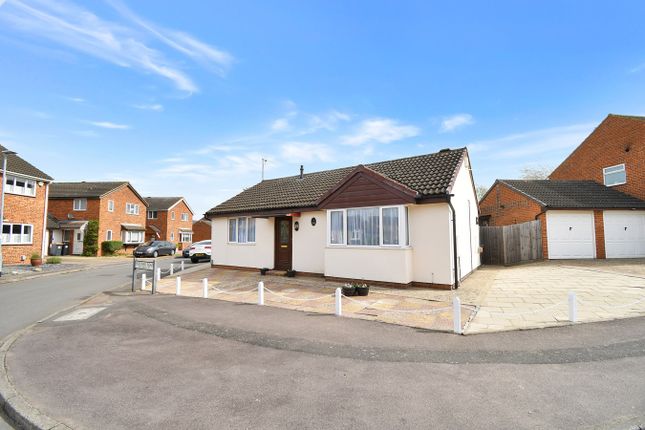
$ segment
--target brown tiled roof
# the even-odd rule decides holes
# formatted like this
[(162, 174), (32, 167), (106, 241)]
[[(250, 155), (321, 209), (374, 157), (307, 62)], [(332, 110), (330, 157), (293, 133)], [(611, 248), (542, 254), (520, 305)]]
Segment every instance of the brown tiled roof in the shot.
[[(7, 156), (7, 172), (33, 177), (38, 179), (42, 179), (50, 182), (53, 178), (48, 175), (28, 162), (17, 155), (12, 154)], [(0, 146), (0, 152), (8, 149), (1, 145)], [(0, 155), (0, 171), (2, 168), (2, 158)]]
[(589, 180), (498, 180), (502, 183), (537, 201), (547, 208), (560, 209), (607, 209), (620, 208), (629, 209), (634, 208), (645, 209), (645, 201), (631, 196), (614, 189)]
[[(301, 180), (299, 175), (263, 181), (233, 197), (208, 211), (206, 215), (214, 215), (280, 209), (308, 208), (316, 206), (320, 198), (337, 185), (354, 170), (356, 166), (305, 174)], [(452, 185), (459, 165), (466, 152), (465, 148), (451, 150), (443, 150), (436, 153), (368, 164), (364, 166), (417, 192), (420, 198), (446, 194)]]
[(113, 182), (55, 182), (50, 185), (49, 198), (55, 199), (76, 198), (98, 198), (124, 185), (129, 183), (125, 181)]

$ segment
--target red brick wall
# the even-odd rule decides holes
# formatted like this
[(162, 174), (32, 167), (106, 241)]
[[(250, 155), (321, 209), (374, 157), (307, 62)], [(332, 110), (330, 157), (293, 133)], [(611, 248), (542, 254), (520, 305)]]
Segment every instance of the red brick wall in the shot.
[(549, 178), (555, 180), (578, 180), (582, 179), (591, 180), (604, 184), (603, 168), (624, 163), (627, 177), (627, 184), (612, 187), (618, 190), (645, 200), (645, 119), (634, 118), (609, 115), (582, 143), (561, 165), (556, 168)]
[(32, 244), (26, 245), (19, 245), (3, 244), (2, 248), (3, 260), (3, 264), (17, 264), (21, 262), (20, 257), (24, 255), (28, 264), (31, 253), (37, 253), (42, 254), (42, 243), (45, 230), (44, 219), (46, 198), (45, 196), (48, 185), (47, 183), (42, 186), (36, 186), (36, 197), (16, 195), (7, 193), (5, 195), (4, 217), (6, 223), (12, 223), (29, 224), (33, 225), (33, 237)]
[(200, 220), (193, 223), (193, 241), (196, 242), (206, 240), (211, 240), (211, 225), (208, 221)]
[[(122, 240), (122, 223), (133, 224), (137, 224), (146, 227), (146, 212), (147, 210), (145, 202), (138, 197), (129, 186), (124, 186), (103, 197), (100, 201), (99, 236), (99, 255), (101, 255), (100, 244), (106, 240), (106, 236), (107, 230), (112, 230), (113, 234), (113, 240)], [(126, 214), (126, 203), (140, 204), (139, 215)], [(114, 200), (114, 212), (108, 212), (108, 200)], [(128, 253), (132, 253), (134, 246), (129, 246), (125, 249)]]
[[(167, 227), (167, 215), (168, 215), (166, 211), (157, 211), (157, 219), (146, 219), (146, 238), (150, 240), (156, 239), (161, 240), (170, 240), (166, 239)], [(161, 230), (159, 238), (156, 232), (149, 227), (154, 226)]]
[[(190, 242), (179, 243), (180, 236), (179, 229), (186, 229), (191, 230), (193, 226), (193, 214), (183, 200), (168, 211), (158, 211), (157, 215), (157, 219), (151, 220), (147, 220), (146, 238), (157, 238), (155, 233), (149, 226), (155, 226), (161, 230), (159, 240), (170, 241), (177, 244), (179, 249), (190, 244)], [(181, 213), (188, 213), (188, 221), (181, 221)], [(174, 221), (172, 218), (172, 213), (174, 213)], [(171, 239), (171, 232), (173, 236)]]
[(594, 220), (595, 234), (596, 256), (597, 259), (606, 259), (605, 246), (604, 223), (603, 211), (601, 210), (594, 210)]
[(543, 259), (548, 259), (548, 249), (547, 230), (547, 226), (546, 213), (542, 213), (537, 216), (537, 218), (540, 222), (541, 232), (541, 236), (543, 255)]
[(508, 225), (526, 222), (535, 220), (537, 215), (542, 211), (541, 206), (533, 200), (501, 183), (496, 183), (490, 191), (480, 203), (480, 216), (490, 215), (489, 225), (494, 226)]

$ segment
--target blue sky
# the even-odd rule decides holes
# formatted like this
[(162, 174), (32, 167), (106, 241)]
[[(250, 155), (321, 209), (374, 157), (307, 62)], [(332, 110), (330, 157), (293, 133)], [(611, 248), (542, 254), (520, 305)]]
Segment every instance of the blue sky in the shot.
[(297, 174), (301, 163), (307, 172), (433, 152), (445, 147), (469, 146), (476, 183), (488, 186), (498, 177), (515, 178), (524, 166), (555, 166), (609, 113), (645, 115), (645, 2), (579, 2), (281, 1), (98, 1), (0, 0), (0, 141), (60, 181), (128, 179), (144, 195), (185, 195), (199, 216), (202, 212), (260, 180), (261, 158), (267, 158), (266, 178)]

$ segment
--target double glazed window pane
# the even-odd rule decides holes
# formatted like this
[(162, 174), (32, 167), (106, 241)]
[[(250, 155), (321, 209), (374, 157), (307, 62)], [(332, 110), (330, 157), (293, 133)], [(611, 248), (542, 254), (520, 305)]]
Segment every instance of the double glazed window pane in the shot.
[(626, 174), (624, 165), (618, 165), (620, 166), (615, 166), (604, 169), (604, 179), (605, 185), (609, 186), (619, 184), (626, 183)]
[(363, 209), (347, 209), (348, 238), (348, 245), (379, 246), (379, 208), (365, 208)]
[(247, 241), (247, 228), (246, 218), (239, 218), (237, 224), (238, 222), (238, 240), (236, 240), (240, 243), (246, 243)]
[(248, 222), (247, 235), (248, 242), (254, 243), (255, 241), (255, 218), (248, 218)]
[(330, 217), (331, 215), (330, 224), (330, 244), (344, 244), (344, 234), (343, 215), (343, 211), (332, 211)]
[(229, 222), (229, 242), (236, 242), (237, 240), (237, 220), (235, 219), (230, 219)]
[(383, 208), (383, 245), (399, 245), (399, 212), (398, 208)]

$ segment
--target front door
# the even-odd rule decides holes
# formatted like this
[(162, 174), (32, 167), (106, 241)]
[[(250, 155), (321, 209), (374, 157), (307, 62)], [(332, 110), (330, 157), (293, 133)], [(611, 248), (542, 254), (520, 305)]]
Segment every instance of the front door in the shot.
[(275, 217), (275, 270), (292, 270), (292, 217)]

